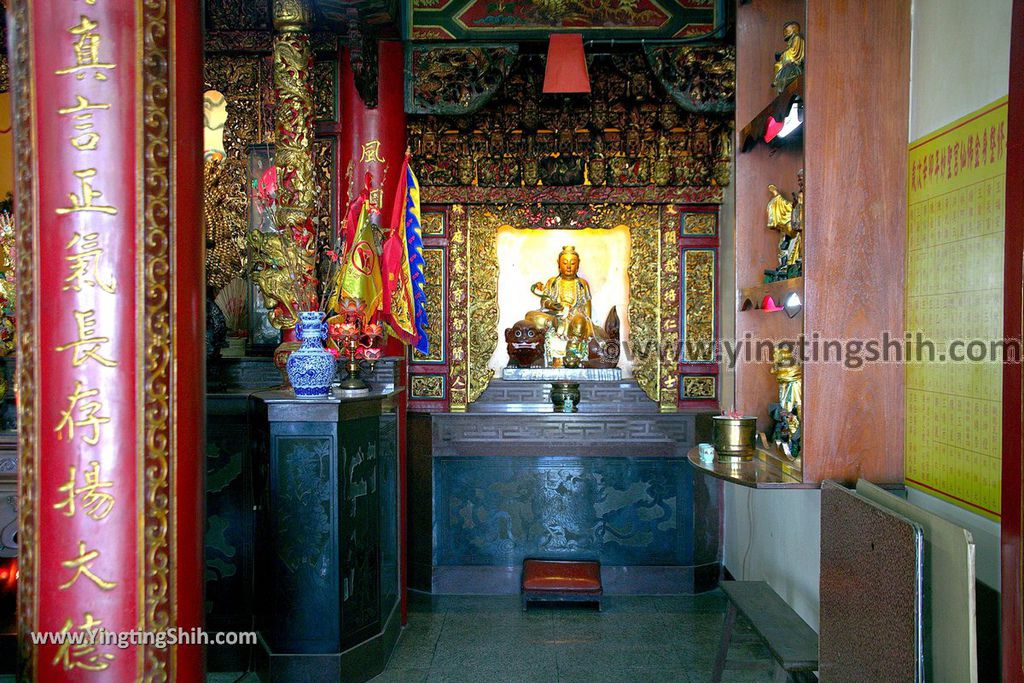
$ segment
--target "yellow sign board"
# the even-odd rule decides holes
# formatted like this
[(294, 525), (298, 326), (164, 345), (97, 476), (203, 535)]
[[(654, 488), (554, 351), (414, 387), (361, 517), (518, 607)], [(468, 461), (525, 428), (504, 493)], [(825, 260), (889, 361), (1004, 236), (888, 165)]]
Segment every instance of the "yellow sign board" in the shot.
[(906, 418), (905, 477), (907, 484), (998, 521), (1000, 513), (1002, 367), (999, 361), (1003, 328), (1003, 258), (1005, 199), (1007, 98), (1003, 98), (911, 143), (909, 148), (907, 261), (905, 324), (907, 332), (925, 341), (915, 345), (916, 359), (906, 364)]

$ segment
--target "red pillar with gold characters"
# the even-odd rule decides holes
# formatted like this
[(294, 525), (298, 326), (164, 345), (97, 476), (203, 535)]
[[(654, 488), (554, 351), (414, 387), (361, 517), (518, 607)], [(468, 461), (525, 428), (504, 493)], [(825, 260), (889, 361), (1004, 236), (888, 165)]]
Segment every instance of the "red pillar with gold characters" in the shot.
[[(202, 647), (169, 644), (180, 633), (202, 625), (202, 509), (204, 332), (203, 237), (201, 233), (202, 123), (202, 41), (198, 0), (80, 0), (61, 2), (11, 0), (8, 12), (15, 140), (15, 186), (17, 237), (19, 461), (19, 645), (21, 681), (199, 681), (203, 677)], [(94, 642), (33, 645), (32, 633), (91, 633)]]
[[(342, 132), (339, 142), (341, 197), (356, 197), (364, 186), (367, 173), (372, 177), (370, 199), (372, 206), (380, 211), (380, 226), (385, 229), (398, 183), (406, 146), (406, 122), (404, 108), (404, 57), (402, 43), (395, 41), (380, 41), (376, 46), (376, 55), (361, 54), (354, 60), (351, 46), (342, 49), (340, 89)], [(389, 338), (385, 355), (403, 355), (405, 349), (397, 339)]]
[[(366, 61), (373, 55), (359, 54), (354, 69), (351, 46), (342, 49), (340, 85), (341, 117), (344, 127), (339, 140), (340, 154), (340, 196), (344, 198), (356, 196), (362, 188), (368, 172), (372, 177), (371, 201), (381, 212), (381, 226), (387, 229), (387, 222), (397, 187), (407, 144), (404, 104), (404, 54), (402, 44), (396, 41), (380, 41), (377, 45), (376, 62)], [(406, 622), (407, 607), (405, 566), (406, 530), (406, 496), (403, 489), (400, 499), (401, 544), (403, 555), (401, 560), (402, 624)], [(398, 412), (400, 481), (404, 488), (406, 459), (405, 425), (408, 396), (402, 393)], [(390, 337), (384, 351), (384, 355), (405, 357), (406, 349), (397, 338)], [(356, 85), (357, 77), (361, 83), (372, 106), (368, 106)], [(407, 364), (404, 359), (400, 364), (400, 376), (407, 377)], [(377, 89), (373, 93), (373, 80)]]
[[(390, 210), (406, 148), (406, 122), (404, 108), (404, 61), (402, 43), (395, 41), (379, 41), (375, 63), (368, 62), (370, 55), (363, 55), (358, 61), (354, 72), (350, 47), (343, 48), (340, 87), (342, 121), (344, 127), (340, 141), (341, 187), (343, 197), (356, 196), (363, 187), (365, 174), (370, 173), (373, 179), (371, 201), (386, 214)], [(363, 89), (373, 106), (368, 106), (356, 85), (357, 77), (365, 84), (368, 78), (376, 78), (376, 92), (372, 92), (373, 85), (364, 85)], [(372, 72), (375, 64), (377, 73), (375, 77)], [(374, 94), (377, 101), (372, 103)]]

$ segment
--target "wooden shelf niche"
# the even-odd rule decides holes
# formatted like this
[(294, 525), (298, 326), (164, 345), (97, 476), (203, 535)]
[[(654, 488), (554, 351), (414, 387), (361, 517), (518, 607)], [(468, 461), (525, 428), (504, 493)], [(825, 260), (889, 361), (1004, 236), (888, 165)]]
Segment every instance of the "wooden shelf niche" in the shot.
[[(781, 145), (747, 145), (747, 151), (736, 154), (736, 339), (742, 344), (749, 340), (811, 340), (816, 332), (820, 340), (880, 339), (882, 333), (903, 334), (903, 286), (906, 216), (906, 169), (909, 80), (910, 0), (871, 5), (823, 0), (781, 0), (738, 5), (736, 114), (737, 148), (744, 146), (744, 128), (755, 125), (764, 112), (782, 105), (770, 84), (776, 52), (784, 50), (783, 27), (788, 20), (799, 21), (806, 41), (806, 64), (802, 82), (804, 114), (803, 134)], [(840, 363), (806, 363), (803, 378), (803, 485), (832, 478), (851, 482), (861, 476), (877, 483), (897, 483), (903, 480), (903, 366), (893, 363), (874, 363), (853, 371)], [(797, 174), (803, 168), (806, 176), (803, 277), (764, 285), (764, 270), (777, 264), (778, 234), (766, 228), (767, 185), (774, 184), (788, 197), (798, 189)], [(769, 357), (759, 363), (752, 348), (748, 357), (741, 350), (736, 366), (736, 410), (758, 417), (758, 430), (771, 431), (768, 403), (777, 402), (778, 390)], [(804, 308), (795, 316), (759, 309), (764, 295), (782, 296), (799, 292)], [(754, 304), (741, 310), (748, 298)]]

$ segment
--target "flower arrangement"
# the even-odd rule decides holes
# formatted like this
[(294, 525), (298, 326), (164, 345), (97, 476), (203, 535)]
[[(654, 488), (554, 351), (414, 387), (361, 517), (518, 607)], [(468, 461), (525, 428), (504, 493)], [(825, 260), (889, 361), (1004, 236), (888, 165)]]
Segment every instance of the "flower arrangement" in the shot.
[(345, 354), (345, 365), (348, 375), (341, 383), (341, 389), (358, 390), (367, 388), (366, 383), (358, 377), (362, 361), (369, 362), (370, 368), (382, 356), (385, 338), (383, 324), (367, 321), (364, 304), (359, 300), (344, 298), (339, 303), (339, 313), (328, 321), (328, 334), (334, 346), (327, 349), (337, 355)]

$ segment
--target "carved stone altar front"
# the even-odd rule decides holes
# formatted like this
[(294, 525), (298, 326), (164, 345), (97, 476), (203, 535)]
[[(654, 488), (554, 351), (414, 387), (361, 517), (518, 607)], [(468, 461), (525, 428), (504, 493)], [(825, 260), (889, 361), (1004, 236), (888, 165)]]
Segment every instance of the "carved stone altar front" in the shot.
[(262, 642), (256, 653), (262, 681), (325, 680), (363, 681), (382, 670), (398, 636), (398, 473), (397, 394), (387, 387), (356, 399), (296, 399), (291, 392), (277, 390), (253, 394), (249, 400), (256, 517), (254, 614)]
[(553, 414), (547, 404), (549, 382), (494, 380), (464, 414), (411, 415), (409, 449), (410, 489), (410, 587), (441, 593), (517, 593), (519, 570), (524, 557), (601, 560), (605, 587), (609, 593), (693, 593), (716, 586), (720, 570), (721, 483), (697, 472), (685, 459), (686, 450), (697, 442), (695, 413), (664, 414), (633, 382), (581, 382), (581, 413)]

